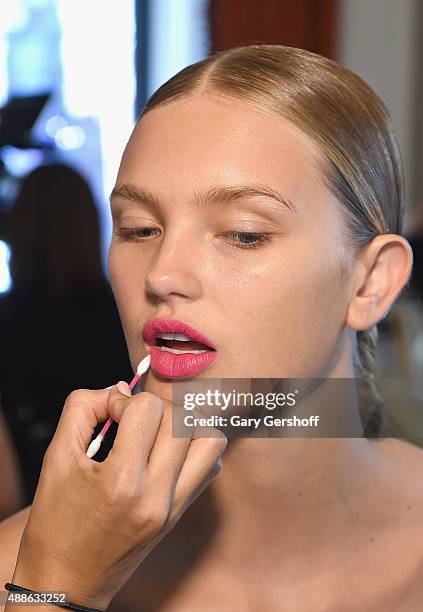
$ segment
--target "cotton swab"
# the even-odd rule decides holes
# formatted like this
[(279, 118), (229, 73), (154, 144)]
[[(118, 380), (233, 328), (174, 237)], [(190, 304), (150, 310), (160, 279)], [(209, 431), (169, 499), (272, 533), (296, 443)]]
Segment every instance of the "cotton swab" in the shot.
[[(91, 458), (97, 453), (106, 434), (110, 426), (113, 421), (114, 420), (110, 417), (107, 421), (98, 435), (90, 444), (86, 452), (87, 457)], [(151, 359), (151, 355), (147, 355), (138, 365), (136, 373), (129, 386), (132, 391), (142, 375), (147, 371), (150, 366)]]

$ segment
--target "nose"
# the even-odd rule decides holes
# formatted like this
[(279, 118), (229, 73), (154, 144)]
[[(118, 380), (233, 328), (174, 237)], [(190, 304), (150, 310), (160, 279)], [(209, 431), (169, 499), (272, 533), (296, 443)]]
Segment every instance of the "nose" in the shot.
[(150, 296), (161, 301), (167, 301), (178, 296), (187, 299), (197, 299), (201, 294), (201, 284), (199, 278), (200, 274), (198, 269), (200, 258), (193, 257), (193, 246), (188, 237), (179, 236), (171, 238), (168, 234), (161, 244), (156, 253), (152, 264), (145, 275), (145, 289)]

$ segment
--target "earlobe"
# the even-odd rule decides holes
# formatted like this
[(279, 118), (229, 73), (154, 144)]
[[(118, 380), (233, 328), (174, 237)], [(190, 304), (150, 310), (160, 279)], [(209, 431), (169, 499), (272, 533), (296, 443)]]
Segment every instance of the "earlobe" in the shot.
[(387, 315), (392, 305), (410, 279), (413, 262), (413, 254), (409, 242), (403, 237), (397, 234), (384, 234), (375, 237), (365, 248), (359, 256), (360, 260), (357, 270), (357, 281), (348, 311), (347, 324), (352, 328), (357, 330), (365, 330), (377, 323)]

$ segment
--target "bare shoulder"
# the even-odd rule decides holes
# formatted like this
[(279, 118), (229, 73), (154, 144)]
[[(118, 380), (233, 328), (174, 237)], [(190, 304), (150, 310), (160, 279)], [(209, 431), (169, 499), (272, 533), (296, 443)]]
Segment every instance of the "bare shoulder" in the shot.
[[(376, 442), (381, 451), (384, 475), (381, 475), (381, 481), (385, 483), (388, 491), (392, 514), (395, 523), (405, 533), (408, 529), (416, 535), (423, 535), (423, 448), (401, 439), (395, 438), (387, 438)], [(421, 544), (420, 551), (423, 561), (423, 536), (419, 539)]]
[[(0, 523), (0, 548), (1, 552), (0, 559), (0, 590), (3, 590), (4, 584), (11, 580), (14, 570), (19, 548), (22, 533), (26, 525), (31, 508), (31, 505), (14, 514)], [(0, 604), (0, 612), (3, 612), (4, 606)]]
[[(334, 551), (337, 562), (329, 572), (321, 591), (327, 597), (321, 610), (348, 610), (352, 612), (367, 610), (374, 612), (421, 612), (423, 597), (423, 450), (405, 441), (394, 438), (383, 438), (370, 441), (377, 451), (378, 460), (375, 464), (375, 470), (363, 475), (367, 484), (363, 487), (351, 506), (353, 512), (346, 531), (339, 540), (340, 546)], [(348, 584), (348, 588), (339, 590), (339, 584)]]

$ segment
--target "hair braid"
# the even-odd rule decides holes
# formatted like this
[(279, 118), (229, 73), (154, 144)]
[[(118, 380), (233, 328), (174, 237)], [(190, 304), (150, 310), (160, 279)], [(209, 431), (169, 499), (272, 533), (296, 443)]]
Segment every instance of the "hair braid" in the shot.
[(376, 354), (378, 339), (378, 328), (376, 323), (370, 329), (357, 331), (357, 345), (359, 362), (355, 364), (356, 366), (356, 373), (359, 379), (359, 388), (360, 410), (364, 431), (363, 435), (366, 437), (377, 437), (386, 425), (386, 421), (382, 410), (384, 402), (383, 394), (378, 375), (378, 368), (376, 362)]

